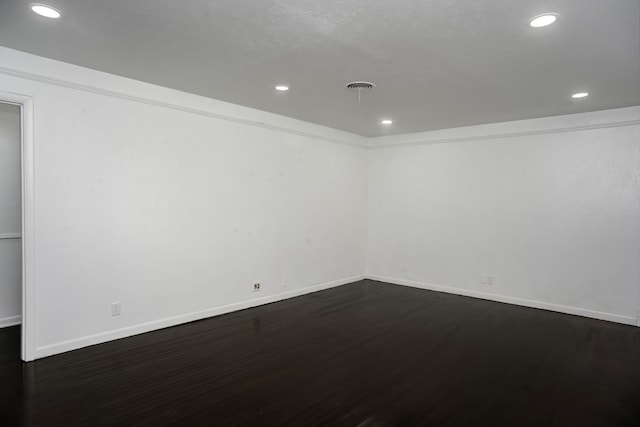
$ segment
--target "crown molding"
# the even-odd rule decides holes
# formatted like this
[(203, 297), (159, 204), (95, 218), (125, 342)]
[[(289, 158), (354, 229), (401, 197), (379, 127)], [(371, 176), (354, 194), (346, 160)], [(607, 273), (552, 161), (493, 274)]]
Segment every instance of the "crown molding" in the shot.
[[(630, 111), (639, 118), (629, 119), (629, 114), (621, 114), (628, 116), (623, 119), (612, 120), (607, 118), (599, 123), (590, 122), (586, 119), (579, 123), (562, 126), (544, 124), (544, 120), (555, 120), (563, 117), (576, 116), (578, 115), (569, 115), (519, 121), (519, 123), (526, 122), (532, 123), (536, 121), (543, 121), (542, 125), (535, 129), (519, 131), (505, 130), (487, 130), (486, 127), (508, 127), (513, 128), (513, 122), (506, 122), (487, 125), (471, 126), (467, 127), (420, 133), (413, 135), (409, 134), (385, 137), (371, 138), (369, 142), (369, 148), (373, 150), (436, 144), (479, 141), (534, 136), (611, 128), (617, 128), (640, 125), (640, 108), (635, 106), (611, 110), (607, 110), (578, 114), (584, 117), (597, 117), (605, 111), (609, 112), (622, 111)], [(435, 136), (429, 137), (429, 133), (436, 134), (445, 132), (461, 134), (457, 136), (441, 137)]]
[[(231, 114), (224, 114), (205, 108), (188, 106), (183, 103), (170, 102), (146, 96), (134, 95), (97, 86), (79, 83), (68, 80), (25, 71), (0, 65), (0, 74), (46, 84), (144, 104), (227, 121), (332, 143), (373, 150), (426, 145), (490, 140), (531, 136), (640, 125), (640, 117), (631, 119), (621, 120), (606, 119), (596, 124), (586, 119), (579, 123), (563, 126), (543, 124), (545, 120), (574, 116), (596, 116), (603, 112), (601, 111), (543, 118), (490, 124), (390, 136), (369, 138), (354, 134), (352, 138), (339, 138), (318, 132), (314, 132), (297, 129), (293, 126), (280, 125), (269, 123), (265, 120), (255, 120)], [(506, 127), (513, 128), (513, 123), (531, 122), (542, 121), (542, 125), (535, 129), (520, 131), (486, 129), (486, 127)], [(640, 116), (640, 105), (604, 111), (631, 110), (639, 112), (634, 116)], [(231, 104), (246, 110), (276, 116), (278, 115)], [(178, 91), (182, 94), (208, 100), (213, 99)], [(440, 136), (444, 133), (458, 133), (460, 136)], [(127, 79), (137, 83), (148, 85), (148, 83)], [(161, 89), (174, 90), (160, 86), (151, 85)], [(96, 70), (84, 69), (92, 72), (105, 74)], [(303, 122), (310, 125), (321, 127), (312, 123)], [(285, 116), (279, 116), (286, 119), (295, 120)], [(331, 131), (342, 132), (334, 129), (326, 128)], [(124, 77), (109, 75), (118, 78)]]
[[(8, 67), (0, 66), (0, 74), (46, 84), (110, 97), (157, 107), (175, 110), (183, 112), (266, 129), (333, 143), (368, 149), (368, 139), (354, 134), (354, 140), (341, 139), (325, 135), (319, 132), (310, 132), (297, 129), (293, 127), (271, 124), (265, 121), (253, 120), (232, 115), (215, 112), (208, 109), (193, 107), (143, 96), (133, 95), (96, 86), (78, 83), (67, 80), (29, 72)], [(161, 86), (157, 87), (164, 89), (170, 89)], [(362, 141), (355, 141), (361, 137)], [(194, 96), (201, 97), (198, 95), (188, 94)], [(315, 126), (321, 126), (310, 123)], [(244, 108), (249, 107), (238, 106)]]

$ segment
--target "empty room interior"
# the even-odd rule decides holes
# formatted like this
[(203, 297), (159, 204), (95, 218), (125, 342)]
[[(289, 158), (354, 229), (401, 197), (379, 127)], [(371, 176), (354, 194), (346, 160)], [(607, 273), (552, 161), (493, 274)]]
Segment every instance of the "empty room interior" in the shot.
[(0, 426), (640, 426), (640, 0), (469, 1), (285, 0), (42, 0), (1, 0), (0, 5)]

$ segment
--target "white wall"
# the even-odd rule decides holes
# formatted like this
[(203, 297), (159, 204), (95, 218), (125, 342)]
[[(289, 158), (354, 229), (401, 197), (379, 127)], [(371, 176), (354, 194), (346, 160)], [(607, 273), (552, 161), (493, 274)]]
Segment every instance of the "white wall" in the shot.
[[(2, 48), (0, 54), (0, 91), (24, 94), (34, 98), (36, 257), (36, 355), (40, 357), (74, 348), (357, 280), (365, 274), (366, 240), (367, 155), (365, 138), (291, 119), (101, 73)], [(121, 301), (123, 314), (112, 318), (109, 304)], [(262, 290), (254, 294), (252, 287), (254, 281), (261, 281)]]
[(21, 232), (21, 184), (20, 161), (20, 107), (13, 105), (0, 103), (0, 327), (10, 326), (20, 323), (21, 313), (21, 241), (19, 237)]
[[(0, 92), (32, 96), (34, 108), (36, 356), (40, 357), (104, 341), (354, 281), (367, 275), (376, 279), (569, 312), (627, 323), (635, 323), (640, 300), (640, 232), (639, 181), (640, 107), (382, 138), (368, 139), (332, 129), (0, 48)], [(496, 276), (494, 286), (479, 284), (482, 273)], [(122, 315), (110, 315), (110, 303), (122, 303)], [(263, 284), (260, 293), (251, 292), (255, 279)]]
[[(637, 322), (640, 299), (640, 107), (624, 109), (373, 139), (370, 154), (368, 276), (396, 283), (551, 309), (632, 324)], [(494, 285), (481, 284), (482, 274), (494, 275)]]

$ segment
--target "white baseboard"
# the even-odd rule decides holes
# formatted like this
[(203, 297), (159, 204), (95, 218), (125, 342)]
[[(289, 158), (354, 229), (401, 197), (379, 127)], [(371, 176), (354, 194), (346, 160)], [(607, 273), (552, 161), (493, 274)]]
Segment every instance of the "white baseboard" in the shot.
[(18, 325), (21, 324), (22, 320), (22, 315), (17, 315), (19, 316), (14, 316), (2, 318), (0, 318), (0, 328), (1, 328)]
[[(280, 301), (366, 279), (384, 282), (392, 284), (467, 296), (488, 300), (541, 309), (630, 325), (640, 326), (640, 320), (634, 317), (596, 311), (520, 298), (487, 293), (459, 288), (418, 282), (375, 275), (361, 275), (319, 284), (264, 297), (167, 318), (136, 325), (40, 347), (36, 348), (36, 359), (45, 357), (93, 345), (169, 327), (249, 308)], [(0, 319), (0, 327), (10, 326), (20, 323), (21, 316)]]
[(37, 359), (89, 346), (148, 332), (232, 312), (275, 302), (339, 286), (365, 279), (363, 275), (323, 283), (300, 289), (293, 290), (269, 296), (217, 307), (158, 320), (79, 338), (36, 348), (35, 357)]
[(568, 314), (609, 321), (634, 326), (639, 326), (639, 320), (632, 316), (626, 316), (610, 313), (596, 311), (580, 308), (567, 306), (520, 298), (500, 295), (446, 286), (418, 282), (375, 275), (366, 275), (367, 279), (416, 288), (436, 291), (488, 300), (546, 310)]

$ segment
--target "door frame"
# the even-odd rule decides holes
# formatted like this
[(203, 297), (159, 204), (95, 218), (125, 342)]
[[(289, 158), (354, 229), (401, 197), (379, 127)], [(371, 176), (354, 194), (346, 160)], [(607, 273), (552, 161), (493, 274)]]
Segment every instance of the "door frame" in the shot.
[(20, 106), (21, 130), (21, 174), (22, 216), (22, 310), (21, 339), (21, 359), (26, 362), (35, 360), (36, 356), (36, 292), (35, 269), (35, 187), (34, 118), (34, 99), (30, 96), (8, 92), (0, 91), (0, 102)]

